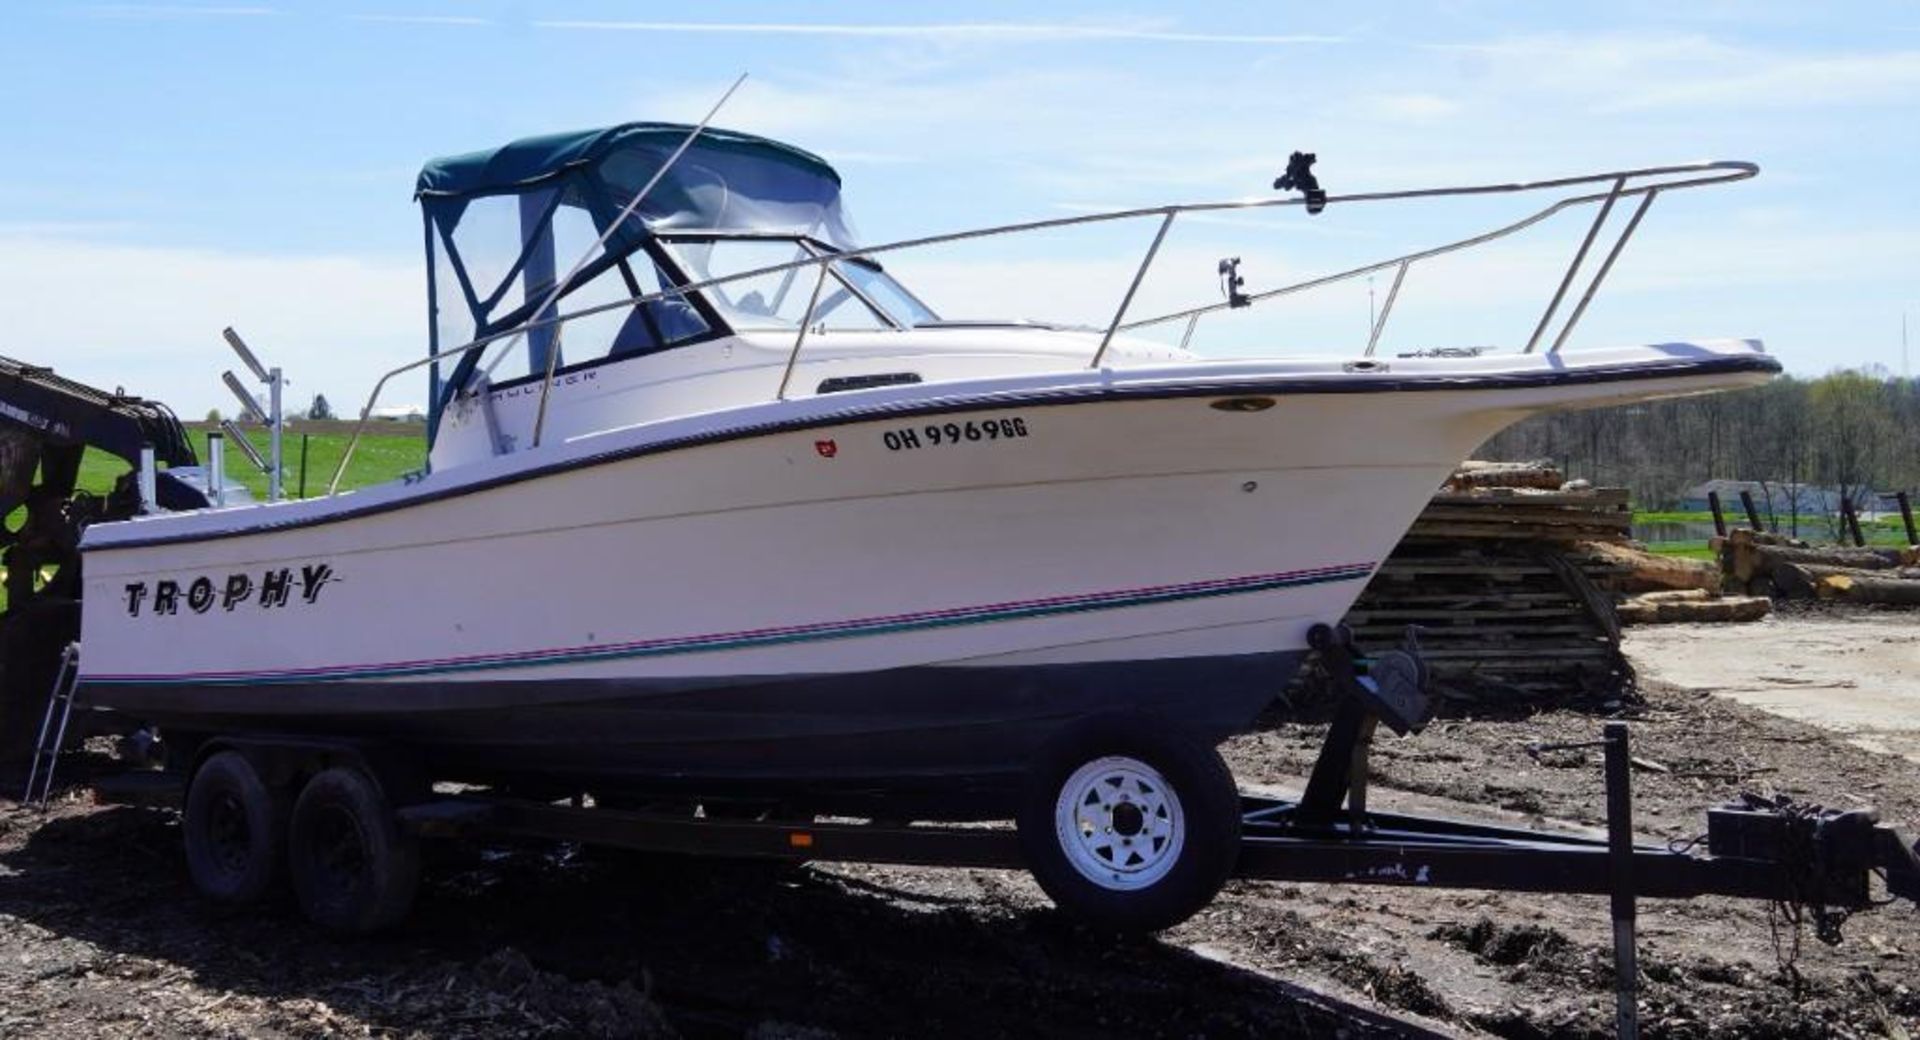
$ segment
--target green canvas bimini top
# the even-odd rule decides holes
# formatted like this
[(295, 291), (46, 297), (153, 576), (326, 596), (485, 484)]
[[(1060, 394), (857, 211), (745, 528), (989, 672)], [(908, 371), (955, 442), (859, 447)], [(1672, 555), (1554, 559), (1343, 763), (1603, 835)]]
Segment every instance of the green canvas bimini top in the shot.
[[(496, 148), (430, 160), (421, 170), (416, 187), (416, 195), (467, 197), (513, 191), (538, 185), (573, 169), (597, 165), (618, 152), (631, 150), (657, 155), (662, 163), (686, 138), (694, 127), (670, 123), (636, 122), (599, 129), (548, 134), (524, 138)], [(840, 177), (826, 162), (811, 153), (763, 137), (709, 127), (703, 131), (680, 162), (728, 156), (788, 169), (797, 177), (820, 179), (839, 187)]]

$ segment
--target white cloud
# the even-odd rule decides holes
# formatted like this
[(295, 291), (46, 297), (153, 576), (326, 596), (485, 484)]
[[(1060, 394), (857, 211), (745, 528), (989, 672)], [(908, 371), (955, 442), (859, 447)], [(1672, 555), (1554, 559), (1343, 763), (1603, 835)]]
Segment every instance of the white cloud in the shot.
[(356, 14), (351, 16), (352, 20), (372, 23), (459, 26), (488, 26), (497, 24), (490, 18), (471, 16), (397, 14)]
[(1005, 23), (851, 24), (809, 23), (729, 23), (609, 20), (548, 20), (534, 22), (535, 27), (565, 30), (711, 34), (781, 35), (930, 39), (984, 42), (1041, 42), (1071, 40), (1127, 40), (1263, 46), (1342, 43), (1343, 37), (1311, 34), (1251, 34), (1184, 32), (1170, 29), (1087, 24)]
[(1812, 58), (1790, 58), (1768, 54), (1718, 70), (1717, 74), (1677, 76), (1666, 82), (1648, 83), (1619, 97), (1610, 105), (1615, 110), (1666, 109), (1820, 107), (1837, 105), (1911, 102), (1920, 96), (1920, 50), (1878, 54), (1857, 54)]
[[(232, 411), (217, 374), (236, 362), (220, 339), (220, 329), (234, 325), (269, 363), (282, 365), (293, 382), (291, 401), (302, 404), (315, 391), (355, 410), (381, 372), (425, 354), (424, 279), (417, 260), (331, 256), (286, 256), (130, 245), (14, 230), (0, 231), (0, 330), (0, 352), (51, 367), (72, 378), (165, 401), (190, 417), (215, 406)], [(389, 394), (412, 401), (425, 395), (402, 376)]]
[(1483, 43), (1425, 45), (1423, 49), (1457, 56), (1459, 81), (1466, 92), (1525, 98), (1544, 109), (1571, 101), (1602, 113), (1736, 109), (1770, 113), (1780, 109), (1903, 102), (1920, 96), (1920, 51), (1792, 52), (1732, 44), (1707, 36), (1642, 33), (1556, 34), (1510, 37)]
[(165, 19), (211, 17), (257, 17), (278, 14), (275, 8), (260, 6), (197, 6), (141, 4), (107, 4), (80, 8), (79, 13), (91, 17), (111, 19)]
[(1407, 93), (1376, 96), (1362, 101), (1363, 106), (1380, 116), (1391, 119), (1408, 120), (1433, 120), (1452, 116), (1461, 112), (1462, 106), (1456, 101), (1433, 94), (1423, 93)]

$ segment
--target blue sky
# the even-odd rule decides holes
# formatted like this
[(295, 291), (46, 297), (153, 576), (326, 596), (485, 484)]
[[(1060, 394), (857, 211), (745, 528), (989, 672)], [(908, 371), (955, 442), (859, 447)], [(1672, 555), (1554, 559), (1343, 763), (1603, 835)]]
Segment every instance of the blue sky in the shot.
[[(1920, 11), (1909, 4), (1208, 4), (1201, 6), (659, 3), (461, 0), (185, 0), (177, 4), (9, 3), (0, 27), (0, 352), (200, 411), (229, 404), (215, 377), (229, 362), (217, 332), (232, 323), (290, 370), (299, 402), (318, 389), (340, 405), (359, 401), (379, 372), (424, 350), (423, 270), (411, 179), (424, 159), (542, 132), (639, 119), (694, 121), (740, 71), (752, 76), (717, 123), (773, 135), (820, 153), (841, 168), (857, 226), (869, 241), (1101, 208), (1263, 195), (1291, 149), (1317, 150), (1321, 177), (1334, 192), (1517, 180), (1701, 158), (1754, 159), (1765, 171), (1757, 181), (1662, 199), (1574, 339), (1591, 345), (1704, 336), (1759, 336), (1797, 372), (1873, 363), (1901, 371), (1901, 312), (1920, 328), (1920, 117)], [(1213, 260), (1241, 254), (1252, 289), (1408, 250), (1523, 211), (1512, 201), (1192, 223), (1176, 232), (1142, 304), (1173, 306), (1215, 299)], [(900, 272), (947, 311), (1093, 321), (1110, 309), (1152, 227), (1137, 225), (902, 260)], [(1582, 228), (1570, 217), (1479, 257), (1414, 269), (1386, 337), (1387, 349), (1523, 341)], [(1358, 283), (1210, 327), (1217, 351), (1353, 351), (1366, 340), (1367, 286)]]

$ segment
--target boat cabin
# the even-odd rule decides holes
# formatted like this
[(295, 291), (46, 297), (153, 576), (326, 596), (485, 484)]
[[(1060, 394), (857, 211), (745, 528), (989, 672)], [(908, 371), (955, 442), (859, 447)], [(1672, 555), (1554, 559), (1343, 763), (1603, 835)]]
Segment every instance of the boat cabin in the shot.
[[(418, 176), (430, 281), (430, 346), (435, 355), (490, 338), (486, 345), (435, 362), (431, 369), (431, 460), (435, 469), (643, 422), (790, 397), (1033, 367), (1055, 368), (1091, 353), (1084, 334), (1035, 338), (1047, 330), (1000, 330), (984, 344), (978, 324), (944, 325), (935, 311), (872, 259), (855, 255), (819, 265), (857, 247), (841, 198), (841, 178), (824, 160), (797, 148), (746, 134), (707, 128), (669, 165), (691, 127), (634, 122), (601, 130), (527, 138), (496, 149), (434, 160)], [(620, 215), (643, 188), (647, 194), (622, 226)], [(1008, 353), (1031, 356), (1033, 364), (1008, 366)]]

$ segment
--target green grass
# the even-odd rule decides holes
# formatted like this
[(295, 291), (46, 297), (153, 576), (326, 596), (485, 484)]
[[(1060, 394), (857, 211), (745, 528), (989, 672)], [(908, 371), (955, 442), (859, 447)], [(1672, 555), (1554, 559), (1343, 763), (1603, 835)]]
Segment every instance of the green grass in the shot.
[[(424, 466), (425, 448), (423, 428), (417, 425), (377, 424), (368, 427), (340, 484), (344, 491), (389, 482)], [(322, 496), (350, 438), (350, 425), (327, 423), (325, 432), (304, 432), (296, 425), (282, 437), (287, 497), (298, 497), (300, 488), (302, 438), (307, 440), (305, 497)], [(105, 493), (119, 476), (128, 471), (128, 465), (116, 457), (90, 449), (83, 458), (78, 487), (96, 493)], [(247, 486), (257, 499), (265, 501), (269, 479), (231, 444), (225, 453), (228, 476)], [(203, 466), (207, 461), (207, 423), (188, 424), (189, 435)], [(269, 437), (264, 430), (250, 429), (243, 431), (264, 458), (269, 456)]]
[[(1868, 547), (1887, 547), (1904, 548), (1908, 545), (1903, 522), (1897, 515), (1861, 522), (1861, 531)], [(1705, 539), (1659, 541), (1647, 543), (1650, 551), (1657, 554), (1712, 561), (1717, 558)], [(1823, 517), (1802, 517), (1799, 537), (1815, 545), (1828, 544), (1830, 532)], [(1662, 514), (1666, 517), (1691, 518), (1688, 514)], [(1744, 525), (1729, 523), (1730, 530)], [(1851, 545), (1851, 539), (1846, 539), (1843, 544)]]
[(1656, 554), (1707, 561), (1715, 561), (1717, 557), (1706, 541), (1701, 540), (1649, 543), (1648, 550)]
[(1654, 511), (1636, 510), (1633, 515), (1633, 523), (1687, 523), (1698, 522), (1711, 523), (1713, 518), (1711, 512)]
[[(418, 424), (369, 424), (340, 483), (342, 491), (384, 483), (423, 467), (425, 456), (424, 428)], [(323, 423), (312, 433), (295, 426), (283, 438), (286, 495), (296, 497), (299, 491), (301, 439), (307, 438), (306, 497), (322, 496), (351, 436), (351, 423)], [(84, 452), (77, 481), (77, 489), (104, 496), (131, 467), (118, 457), (96, 450)], [(226, 467), (231, 478), (245, 484), (259, 501), (267, 500), (267, 476), (252, 465), (241, 452), (230, 446), (226, 454)], [(206, 432), (214, 427), (204, 423), (186, 424), (190, 438), (203, 465), (207, 462)], [(246, 436), (266, 458), (270, 441), (264, 430), (245, 430)], [(9, 530), (17, 530), (24, 519), (24, 505), (4, 520)], [(7, 599), (4, 587), (0, 587), (0, 613), (6, 609)]]

